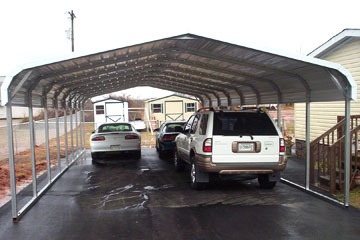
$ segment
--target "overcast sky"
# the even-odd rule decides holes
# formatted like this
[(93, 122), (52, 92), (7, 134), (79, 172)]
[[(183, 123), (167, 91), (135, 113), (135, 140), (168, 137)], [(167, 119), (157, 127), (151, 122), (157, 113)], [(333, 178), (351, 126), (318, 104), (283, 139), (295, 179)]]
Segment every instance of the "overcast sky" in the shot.
[[(306, 54), (345, 28), (360, 28), (360, 19), (359, 14), (360, 0), (342, 0), (334, 1), (330, 0), (272, 1), (240, 1), (212, 0), (200, 1), (192, 0), (168, 1), (133, 1), (106, 0), (102, 1), (80, 0), (64, 0), (60, 1), (38, 0), (1, 0), (0, 5), (0, 75), (8, 75), (16, 69), (29, 63), (52, 58), (56, 56), (68, 56), (71, 52), (71, 43), (65, 32), (70, 28), (70, 21), (67, 11), (73, 10), (76, 16), (75, 23), (75, 53), (80, 54), (94, 53), (186, 33), (190, 33), (242, 45), (258, 46), (262, 48), (269, 48), (286, 52)], [(146, 97), (163, 95), (163, 92), (153, 91), (147, 89), (127, 92), (133, 95)]]

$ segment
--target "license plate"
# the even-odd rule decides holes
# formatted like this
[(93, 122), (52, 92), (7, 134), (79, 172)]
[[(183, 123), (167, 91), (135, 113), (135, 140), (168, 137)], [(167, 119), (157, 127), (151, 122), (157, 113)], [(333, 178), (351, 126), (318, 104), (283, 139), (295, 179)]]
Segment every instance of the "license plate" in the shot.
[(111, 145), (110, 148), (112, 150), (120, 150), (120, 145)]
[(253, 143), (238, 143), (238, 152), (254, 152), (255, 150), (255, 144)]

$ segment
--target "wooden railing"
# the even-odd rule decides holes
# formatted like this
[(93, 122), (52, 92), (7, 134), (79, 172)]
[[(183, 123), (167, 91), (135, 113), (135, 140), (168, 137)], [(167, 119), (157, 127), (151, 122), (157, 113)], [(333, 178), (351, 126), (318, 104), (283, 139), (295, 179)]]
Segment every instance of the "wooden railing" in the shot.
[[(337, 187), (342, 191), (343, 189), (344, 167), (344, 127), (345, 123), (344, 118), (340, 118), (338, 123), (330, 129), (310, 143), (310, 183), (313, 184), (317, 183), (323, 186), (329, 186), (330, 193), (335, 193)], [(351, 118), (351, 131), (350, 135), (351, 139), (351, 149), (348, 150), (352, 152), (350, 174), (356, 169), (360, 167), (359, 158), (359, 150), (358, 145), (360, 126), (360, 115), (353, 115)]]

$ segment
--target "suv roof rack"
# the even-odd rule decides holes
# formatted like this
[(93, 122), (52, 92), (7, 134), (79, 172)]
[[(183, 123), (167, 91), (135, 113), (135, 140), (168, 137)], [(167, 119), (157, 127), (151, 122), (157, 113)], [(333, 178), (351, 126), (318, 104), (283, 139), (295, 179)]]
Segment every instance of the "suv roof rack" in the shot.
[(212, 107), (203, 107), (205, 108), (201, 108), (196, 112), (207, 111), (211, 111), (215, 112), (214, 108)]

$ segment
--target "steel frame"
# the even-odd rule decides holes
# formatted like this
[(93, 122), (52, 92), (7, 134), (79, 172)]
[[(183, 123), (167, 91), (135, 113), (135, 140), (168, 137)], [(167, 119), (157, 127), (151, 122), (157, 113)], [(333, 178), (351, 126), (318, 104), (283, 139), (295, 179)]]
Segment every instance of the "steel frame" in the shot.
[[(278, 107), (277, 115), (279, 128), (281, 124), (281, 104), (284, 103), (281, 89), (279, 85), (266, 75), (262, 76), (239, 69), (233, 71), (230, 66), (237, 65), (265, 71), (276, 74), (283, 74), (299, 81), (306, 93), (306, 166), (305, 187), (300, 186), (285, 179), (283, 181), (325, 198), (327, 197), (310, 189), (310, 103), (312, 99), (309, 83), (301, 75), (277, 68), (253, 62), (251, 57), (244, 60), (224, 55), (218, 55), (199, 49), (184, 48), (174, 43), (155, 49), (119, 55), (115, 51), (110, 59), (105, 59), (101, 56), (100, 60), (95, 62), (85, 62), (86, 66), (75, 63), (73, 67), (67, 68), (44, 75), (39, 74), (39, 78), (34, 77), (33, 70), (29, 70), (21, 77), (12, 91), (8, 87), (6, 109), (7, 115), (9, 158), (12, 216), (15, 221), (21, 218), (25, 213), (52, 185), (84, 153), (86, 146), (86, 130), (84, 108), (86, 101), (93, 96), (137, 86), (151, 86), (163, 89), (172, 89), (178, 92), (192, 95), (200, 99), (203, 104), (213, 105), (213, 100), (217, 100), (217, 106), (221, 106), (221, 93), (225, 96), (228, 106), (232, 106), (235, 98), (231, 94), (234, 89), (240, 99), (241, 105), (250, 104), (245, 101), (246, 90), (250, 90), (255, 96), (256, 105), (263, 103), (259, 85), (267, 84), (264, 90), (276, 95)], [(24, 103), (28, 106), (29, 116), (30, 148), (32, 169), (32, 199), (19, 210), (17, 204), (15, 169), (14, 142), (12, 119), (12, 101), (15, 96), (23, 87), (27, 80), (33, 78), (35, 80), (29, 84), (27, 93), (24, 97)], [(37, 183), (35, 145), (35, 131), (33, 111), (33, 94), (41, 97), (44, 113), (47, 177), (47, 183), (42, 189), (38, 189)], [(57, 162), (59, 173), (52, 177), (49, 138), (48, 99), (53, 97), (52, 105), (55, 109), (56, 126)], [(345, 81), (339, 80), (333, 70), (327, 70), (332, 81), (344, 95), (345, 103), (345, 149), (350, 149), (350, 104), (351, 90), (350, 86), (343, 87)], [(349, 203), (350, 152), (345, 150), (345, 162), (344, 203), (329, 199), (348, 207)], [(65, 167), (62, 166), (60, 139), (59, 112), (59, 100), (64, 111)], [(68, 121), (68, 110), (69, 113), (71, 155), (68, 149), (69, 144)], [(75, 138), (76, 150), (74, 153), (74, 130), (73, 113), (75, 109)], [(216, 61), (221, 61), (227, 67), (218, 67)], [(178, 51), (189, 55), (183, 56), (177, 56)], [(181, 66), (173, 66), (174, 63)]]

